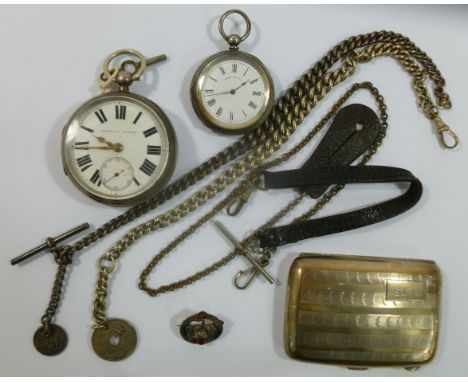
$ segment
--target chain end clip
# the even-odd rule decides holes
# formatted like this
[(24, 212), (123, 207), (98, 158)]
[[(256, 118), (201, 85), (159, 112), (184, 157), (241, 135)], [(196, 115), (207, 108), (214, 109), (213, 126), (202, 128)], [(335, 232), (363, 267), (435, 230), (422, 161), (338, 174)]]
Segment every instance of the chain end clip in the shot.
[(251, 267), (245, 270), (238, 271), (234, 277), (234, 284), (237, 289), (243, 290), (247, 288), (255, 278), (258, 273), (258, 271), (256, 267)]
[(243, 182), (244, 183), (238, 187), (237, 191), (237, 195), (226, 207), (226, 211), (229, 216), (235, 216), (241, 211), (243, 206), (247, 203), (253, 191), (257, 188), (259, 188), (260, 180), (258, 177), (252, 180)]
[[(437, 130), (439, 134), (440, 141), (443, 146), (448, 149), (452, 149), (456, 147), (459, 143), (459, 139), (455, 132), (443, 121), (439, 115), (436, 115), (433, 119), (436, 125)], [(452, 138), (452, 142), (453, 143), (449, 144), (447, 139), (447, 135)]]

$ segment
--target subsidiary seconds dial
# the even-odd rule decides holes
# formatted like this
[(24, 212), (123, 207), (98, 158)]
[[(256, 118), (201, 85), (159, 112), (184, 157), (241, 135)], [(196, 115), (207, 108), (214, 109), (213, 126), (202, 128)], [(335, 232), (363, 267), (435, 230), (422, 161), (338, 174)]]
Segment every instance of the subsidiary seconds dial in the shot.
[(149, 100), (130, 93), (110, 93), (92, 99), (78, 110), (65, 128), (62, 143), (62, 154), (66, 173), (80, 189), (96, 200), (115, 205), (129, 205), (150, 197), (166, 183), (173, 170), (175, 158), (175, 140), (170, 123), (161, 110)]

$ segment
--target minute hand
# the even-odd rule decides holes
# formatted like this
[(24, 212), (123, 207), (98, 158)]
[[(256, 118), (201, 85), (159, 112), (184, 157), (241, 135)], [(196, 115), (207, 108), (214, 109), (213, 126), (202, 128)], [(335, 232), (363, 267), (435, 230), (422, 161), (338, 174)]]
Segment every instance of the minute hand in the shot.
[(210, 94), (204, 94), (207, 96), (211, 96), (227, 94), (235, 94), (235, 92), (243, 86), (247, 84), (250, 80), (244, 81), (241, 85), (236, 88), (229, 91), (222, 92), (218, 93)]
[(218, 93), (211, 94), (209, 93), (205, 94), (205, 96), (213, 96), (227, 94), (231, 93), (233, 91), (227, 91)]
[(232, 91), (230, 92), (234, 93), (239, 89), (248, 83), (250, 80), (248, 80), (244, 82), (239, 86)]
[(110, 150), (114, 150), (114, 148), (113, 147), (105, 146), (75, 146), (74, 148), (78, 150), (82, 150), (97, 149)]

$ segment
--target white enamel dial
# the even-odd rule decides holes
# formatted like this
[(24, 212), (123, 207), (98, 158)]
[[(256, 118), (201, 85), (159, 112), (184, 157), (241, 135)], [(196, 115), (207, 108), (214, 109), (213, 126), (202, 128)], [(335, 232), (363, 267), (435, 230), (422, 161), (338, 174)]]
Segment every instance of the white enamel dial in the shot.
[(133, 200), (153, 187), (159, 181), (167, 167), (169, 157), (170, 145), (167, 128), (164, 120), (151, 107), (137, 100), (133, 101), (131, 96), (111, 96), (83, 106), (74, 116), (64, 132), (63, 155), (67, 172), (79, 186), (88, 193), (102, 201), (121, 201), (126, 205), (125, 201)]
[(265, 120), (273, 106), (274, 96), (274, 87), (270, 75), (262, 63), (255, 57), (244, 52), (236, 51), (224, 51), (209, 57), (202, 63), (194, 75), (191, 87), (191, 99), (196, 112), (205, 125), (218, 131), (229, 133), (241, 133), (250, 130)]
[(204, 80), (201, 87), (204, 107), (212, 117), (225, 123), (236, 124), (247, 122), (254, 119), (261, 110), (265, 99), (265, 85), (259, 72), (253, 67), (245, 62), (238, 60), (227, 60), (219, 63), (211, 67), (204, 75)]

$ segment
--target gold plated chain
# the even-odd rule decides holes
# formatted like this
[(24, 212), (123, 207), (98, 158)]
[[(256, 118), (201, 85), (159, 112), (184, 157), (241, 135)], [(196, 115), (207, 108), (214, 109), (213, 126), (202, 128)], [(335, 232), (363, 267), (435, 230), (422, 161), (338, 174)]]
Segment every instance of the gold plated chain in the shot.
[[(290, 159), (306, 146), (326, 125), (352, 95), (359, 89), (367, 89), (374, 97), (378, 105), (380, 113), (380, 131), (375, 141), (362, 157), (357, 165), (363, 165), (369, 161), (382, 143), (386, 133), (388, 117), (384, 100), (376, 88), (370, 82), (366, 82), (353, 85), (334, 105), (331, 109), (309, 133), (296, 145), (292, 149), (271, 161), (260, 166), (249, 173), (244, 181), (208, 213), (191, 226), (154, 257), (140, 275), (139, 288), (152, 296), (171, 291), (187, 286), (197, 281), (215, 271), (232, 260), (240, 253), (240, 249), (235, 249), (226, 256), (210, 266), (199, 272), (182, 280), (156, 288), (147, 287), (146, 279), (160, 261), (205, 223), (212, 218), (228, 205), (230, 201), (244, 194), (246, 190), (249, 195), (258, 182), (261, 173)], [(253, 241), (259, 232), (271, 228), (300, 204), (307, 195), (307, 192), (298, 192), (296, 196), (283, 208), (275, 214), (265, 223), (255, 230), (244, 240), (240, 243), (240, 247), (246, 250), (254, 245)], [(306, 220), (320, 211), (345, 186), (337, 184), (326, 193), (307, 211), (292, 221), (297, 222)], [(262, 267), (267, 265), (275, 248), (264, 248), (259, 262)]]
[[(379, 56), (388, 56), (396, 58), (413, 78), (413, 84), (419, 105), (429, 119), (438, 118), (438, 110), (432, 101), (424, 82), (430, 73), (415, 61), (415, 56), (424, 57), (427, 66), (430, 59), (415, 47), (413, 55), (397, 42), (378, 42), (365, 47), (361, 50), (353, 49), (342, 59), (341, 66), (332, 71), (326, 71), (320, 75), (314, 76), (309, 72), (302, 76), (286, 93), (279, 102), (271, 117), (265, 124), (270, 127), (271, 135), (264, 135), (253, 150), (242, 157), (208, 185), (203, 187), (174, 208), (133, 228), (112, 246), (98, 261), (98, 274), (93, 313), (96, 327), (101, 327), (106, 319), (106, 301), (109, 277), (116, 265), (116, 261), (133, 243), (149, 233), (168, 226), (178, 221), (201, 206), (235, 182), (236, 179), (258, 167), (287, 141), (290, 136), (320, 100), (334, 87), (352, 75), (359, 63), (367, 62)], [(142, 274), (139, 287), (153, 295), (185, 286), (214, 271), (232, 259), (235, 252), (201, 272), (175, 283), (155, 289), (147, 288), (145, 279), (157, 263), (181, 242), (244, 191), (246, 187), (251, 187), (252, 179), (248, 178), (240, 182), (239, 186), (211, 211), (192, 226), (154, 258)], [(317, 211), (339, 191), (340, 186), (336, 186), (318, 202), (321, 207), (313, 210)], [(448, 96), (444, 93), (438, 92), (438, 102), (446, 107), (450, 106)], [(289, 212), (303, 197), (298, 196), (284, 211)], [(441, 77), (436, 79), (441, 83)], [(279, 215), (284, 216), (281, 210)], [(443, 132), (439, 133), (443, 138)]]
[[(95, 297), (94, 314), (96, 323), (99, 327), (105, 317), (105, 301), (107, 294), (107, 282), (116, 265), (116, 261), (131, 244), (146, 234), (176, 222), (205, 203), (233, 183), (238, 178), (260, 164), (283, 145), (316, 104), (335, 86), (353, 74), (358, 63), (369, 61), (375, 57), (388, 55), (397, 59), (412, 75), (418, 103), (428, 118), (435, 121), (442, 144), (446, 147), (454, 147), (458, 141), (455, 134), (443, 123), (424, 83), (426, 77), (434, 83), (434, 93), (438, 105), (443, 108), (451, 107), (449, 96), (444, 92), (445, 80), (431, 59), (408, 38), (393, 32), (381, 31), (352, 37), (338, 44), (289, 88), (279, 100), (266, 122), (234, 143), (172, 183), (151, 199), (137, 205), (121, 215), (111, 220), (81, 239), (70, 245), (54, 249), (58, 269), (49, 305), (41, 320), (43, 329), (47, 328), (54, 316), (61, 297), (63, 283), (68, 265), (72, 262), (73, 255), (177, 195), (234, 159), (241, 157), (211, 183), (201, 189), (175, 208), (132, 229), (106, 252), (98, 261), (99, 274)], [(453, 144), (449, 146), (445, 139), (447, 133), (453, 137)], [(341, 65), (337, 70), (330, 70), (339, 61)]]

